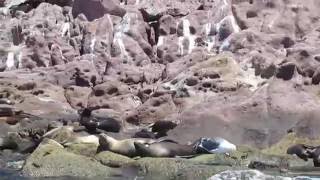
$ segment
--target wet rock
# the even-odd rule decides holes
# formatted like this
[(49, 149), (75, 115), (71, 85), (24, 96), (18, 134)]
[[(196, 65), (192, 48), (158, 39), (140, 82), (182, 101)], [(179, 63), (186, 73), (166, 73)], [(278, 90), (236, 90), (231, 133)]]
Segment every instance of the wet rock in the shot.
[(136, 164), (141, 168), (140, 174), (146, 175), (146, 177), (151, 177), (156, 176), (167, 179), (169, 178), (188, 179), (204, 179), (208, 178), (213, 174), (217, 174), (215, 173), (231, 168), (228, 166), (221, 165), (213, 166), (209, 166), (205, 165), (195, 164), (185, 159), (163, 158), (142, 158), (132, 164)]
[(256, 170), (245, 170), (233, 171), (229, 170), (217, 174), (209, 178), (208, 180), (220, 180), (235, 179), (239, 179), (243, 178), (248, 179), (260, 179), (281, 180), (286, 180), (289, 178), (285, 177), (270, 175), (268, 175)]
[(66, 151), (60, 144), (52, 140), (47, 140), (47, 142), (42, 142), (36, 150), (29, 156), (23, 169), (23, 174), (34, 177), (50, 177), (65, 176), (88, 177), (92, 178), (97, 177), (109, 177), (117, 172), (112, 169), (102, 165), (97, 161), (93, 159), (83, 156), (74, 154)]
[(22, 169), (25, 162), (26, 161), (23, 160), (19, 161), (15, 161), (9, 162), (7, 163), (7, 167), (11, 169), (20, 170)]

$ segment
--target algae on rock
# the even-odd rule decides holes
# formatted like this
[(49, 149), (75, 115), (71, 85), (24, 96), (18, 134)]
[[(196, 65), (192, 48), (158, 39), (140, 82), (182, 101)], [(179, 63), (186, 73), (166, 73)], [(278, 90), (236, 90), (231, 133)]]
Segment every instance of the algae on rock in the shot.
[(27, 158), (25, 166), (23, 168), (23, 174), (28, 176), (37, 177), (50, 177), (65, 176), (88, 177), (108, 177), (120, 174), (116, 170), (106, 166), (104, 166), (97, 161), (92, 158), (87, 157), (80, 155), (74, 154), (67, 151), (58, 143), (53, 140), (44, 140), (34, 152)]

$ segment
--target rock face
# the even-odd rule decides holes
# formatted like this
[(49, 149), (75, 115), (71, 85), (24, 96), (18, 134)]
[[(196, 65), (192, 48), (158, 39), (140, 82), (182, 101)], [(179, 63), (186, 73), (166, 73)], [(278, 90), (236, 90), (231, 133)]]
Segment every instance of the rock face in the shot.
[(84, 0), (76, 0), (73, 2), (72, 11), (72, 15), (75, 17), (80, 14), (84, 14), (87, 18), (89, 21), (100, 18), (106, 14), (108, 14), (122, 17), (126, 13), (125, 9), (121, 7), (117, 0), (101, 0), (103, 1), (97, 0), (88, 0), (90, 1)]
[[(0, 2), (0, 99), (9, 99), (14, 107), (30, 115), (1, 115), (0, 137), (5, 138), (9, 132), (18, 133), (21, 139), (31, 141), (39, 139), (53, 123), (79, 126), (79, 110), (86, 108), (93, 109), (93, 115), (112, 118), (121, 123), (121, 131), (114, 136), (129, 137), (139, 128), (147, 126), (159, 120), (173, 121), (179, 125), (168, 133), (168, 137), (182, 143), (206, 136), (211, 137), (220, 136), (235, 144), (243, 144), (261, 148), (267, 148), (278, 143), (288, 130), (303, 138), (317, 139), (320, 135), (318, 130), (320, 126), (319, 120), (320, 96), (319, 86), (320, 78), (320, 17), (319, 12), (320, 4), (318, 0), (300, 0), (282, 1), (278, 0), (258, 1), (249, 0), (181, 1), (152, 0), (50, 0), (44, 2), (36, 0), (5, 0)], [(89, 155), (95, 148), (83, 152), (83, 147), (73, 146), (68, 149), (79, 154)], [(0, 106), (0, 112), (5, 114), (8, 109)]]

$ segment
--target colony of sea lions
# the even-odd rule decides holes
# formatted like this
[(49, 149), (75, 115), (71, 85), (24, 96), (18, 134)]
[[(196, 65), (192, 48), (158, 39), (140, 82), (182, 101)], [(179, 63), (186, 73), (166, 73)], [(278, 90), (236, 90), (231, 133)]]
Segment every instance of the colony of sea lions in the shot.
[[(99, 146), (98, 151), (109, 151), (130, 157), (140, 156), (141, 157), (192, 157), (198, 154), (217, 153), (227, 153), (237, 150), (236, 146), (225, 139), (218, 137), (210, 138), (206, 137), (202, 137), (193, 141), (193, 143), (187, 144), (181, 144), (173, 140), (164, 138), (170, 130), (175, 128), (178, 124), (168, 121), (158, 121), (135, 133), (131, 138), (117, 139), (106, 133), (111, 132), (116, 133), (121, 130), (121, 122), (109, 117), (104, 118), (94, 117), (92, 114), (93, 109), (85, 108), (78, 111), (80, 116), (79, 120), (79, 124), (81, 128), (68, 125), (68, 123), (58, 124), (52, 128), (47, 130), (35, 143), (37, 145), (44, 139), (54, 139), (63, 146), (67, 146), (74, 143), (91, 143)], [(14, 125), (25, 119), (32, 118), (41, 118), (15, 109), (9, 105), (13, 104), (8, 100), (0, 100), (0, 120), (5, 119), (1, 122), (5, 122), (10, 125)], [(320, 146), (311, 146), (303, 144), (297, 144), (287, 148), (287, 154), (295, 155), (306, 161), (312, 159), (315, 167), (320, 167)], [(8, 148), (12, 149), (18, 146), (17, 142), (7, 141), (12, 138), (1, 137), (0, 140), (0, 144), (1, 148)], [(78, 131), (86, 131), (87, 135), (78, 135)], [(37, 146), (29, 146), (31, 147), (26, 149), (33, 149)], [(12, 119), (16, 119), (14, 123)]]
[[(78, 111), (80, 117), (79, 120), (80, 126), (85, 127), (82, 129), (78, 127), (71, 126), (64, 122), (62, 125), (58, 125), (50, 129), (39, 138), (35, 143), (37, 145), (44, 139), (54, 139), (62, 145), (67, 146), (73, 143), (91, 143), (99, 146), (99, 151), (110, 151), (130, 157), (140, 156), (141, 157), (186, 157), (206, 153), (227, 153), (236, 150), (236, 146), (225, 139), (217, 137), (213, 138), (208, 138), (202, 137), (189, 144), (182, 144), (169, 139), (163, 139), (163, 137), (167, 136), (167, 132), (174, 128), (178, 125), (170, 121), (158, 121), (135, 133), (132, 138), (122, 139), (117, 139), (104, 133), (109, 132), (119, 132), (121, 129), (121, 122), (109, 117), (104, 118), (94, 117), (92, 114), (93, 109), (84, 108)], [(5, 122), (10, 125), (14, 125), (26, 118), (41, 118), (20, 111), (11, 106), (13, 104), (10, 100), (4, 99), (0, 99), (0, 122)], [(320, 146), (310, 146), (302, 144), (297, 144), (287, 148), (287, 154), (295, 155), (304, 160), (312, 159), (315, 167), (320, 167)], [(1, 137), (0, 142), (1, 148), (16, 148), (18, 144), (7, 140), (12, 138)], [(78, 135), (76, 132), (85, 130), (90, 135)], [(30, 150), (36, 148), (36, 146), (31, 146)]]

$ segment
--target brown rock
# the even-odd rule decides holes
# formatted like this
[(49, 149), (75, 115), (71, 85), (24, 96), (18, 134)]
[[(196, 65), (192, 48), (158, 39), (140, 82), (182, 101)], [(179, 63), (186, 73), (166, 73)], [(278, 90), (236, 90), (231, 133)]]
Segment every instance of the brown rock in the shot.
[(74, 0), (73, 6), (72, 9), (72, 13), (74, 17), (82, 13), (87, 17), (89, 21), (100, 18), (101, 17), (108, 13), (109, 14), (123, 17), (126, 12), (125, 9), (122, 8), (117, 0), (101, 0), (103, 1), (97, 0)]

